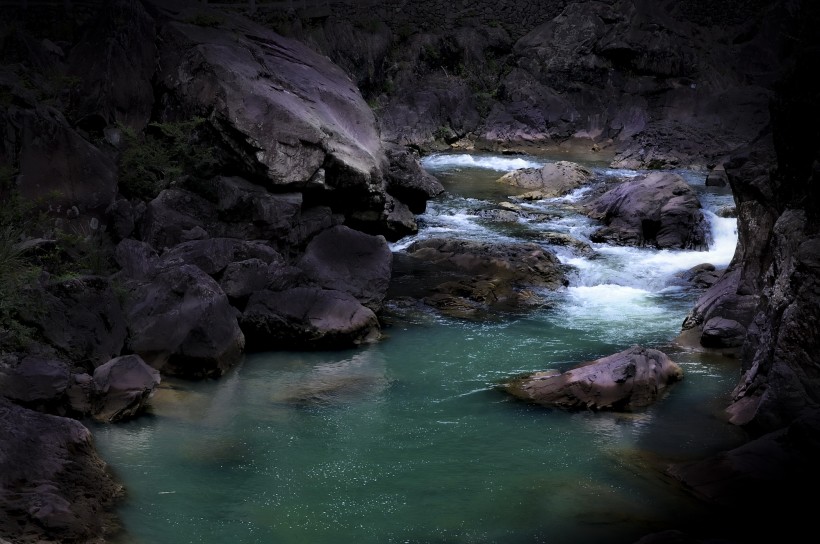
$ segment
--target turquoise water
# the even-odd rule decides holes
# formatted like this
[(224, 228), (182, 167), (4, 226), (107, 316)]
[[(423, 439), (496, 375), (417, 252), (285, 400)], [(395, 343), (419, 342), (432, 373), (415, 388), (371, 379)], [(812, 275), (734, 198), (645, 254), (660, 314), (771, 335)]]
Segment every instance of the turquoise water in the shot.
[[(481, 323), (450, 320), (435, 315), (389, 316), (382, 342), (362, 349), (337, 352), (252, 354), (221, 380), (191, 383), (165, 378), (146, 416), (122, 424), (92, 427), (98, 448), (129, 491), (120, 512), (125, 527), (118, 542), (146, 544), (175, 543), (559, 543), (632, 542), (645, 533), (675, 527), (683, 530), (708, 514), (661, 472), (665, 464), (730, 447), (744, 438), (724, 421), (721, 411), (738, 376), (737, 362), (683, 351), (672, 343), (697, 294), (682, 289), (670, 280), (675, 271), (705, 261), (729, 261), (732, 225), (715, 218), (715, 247), (708, 252), (666, 252), (596, 246), (600, 256), (590, 260), (565, 252), (560, 257), (571, 269), (571, 286), (529, 314)], [(550, 368), (566, 369), (583, 361), (614, 353), (636, 343), (663, 349), (684, 368), (685, 376), (660, 402), (644, 412), (630, 414), (572, 413), (531, 406), (507, 397), (495, 384), (519, 373)], [(455, 164), (445, 157), (426, 166), (443, 180), (449, 191), (429, 207), (419, 237), (450, 232), (482, 239), (529, 239), (542, 230), (562, 230), (583, 237), (592, 225), (569, 212), (524, 222), (516, 228), (483, 222), (471, 212), (506, 196), (492, 181), (497, 173), (491, 166)], [(708, 193), (709, 206), (726, 204), (726, 194)], [(564, 205), (557, 201), (530, 204), (543, 211)], [(504, 165), (505, 157), (486, 156), (489, 165)], [(400, 252), (408, 241), (400, 241), (393, 249)]]

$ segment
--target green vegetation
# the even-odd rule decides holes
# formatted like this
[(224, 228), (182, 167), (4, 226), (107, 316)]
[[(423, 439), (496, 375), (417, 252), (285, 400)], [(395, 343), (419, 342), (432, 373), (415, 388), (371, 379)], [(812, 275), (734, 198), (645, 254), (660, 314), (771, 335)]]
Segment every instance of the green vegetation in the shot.
[(150, 124), (144, 135), (138, 135), (128, 128), (120, 127), (125, 137), (125, 149), (120, 158), (120, 191), (127, 197), (150, 199), (155, 197), (163, 190), (175, 183), (180, 183), (188, 189), (208, 197), (212, 189), (203, 181), (213, 175), (216, 159), (212, 148), (204, 143), (203, 133), (206, 123), (205, 119), (197, 117), (187, 121)]
[(12, 350), (23, 349), (36, 338), (36, 331), (22, 320), (22, 315), (35, 315), (41, 311), (42, 298), (37, 296), (38, 279), (45, 275), (58, 281), (76, 278), (85, 275), (108, 275), (114, 270), (112, 241), (102, 229), (93, 229), (90, 225), (54, 217), (47, 212), (42, 202), (32, 202), (21, 197), (13, 184), (13, 170), (7, 165), (0, 165), (0, 193), (5, 203), (0, 209), (0, 350)]

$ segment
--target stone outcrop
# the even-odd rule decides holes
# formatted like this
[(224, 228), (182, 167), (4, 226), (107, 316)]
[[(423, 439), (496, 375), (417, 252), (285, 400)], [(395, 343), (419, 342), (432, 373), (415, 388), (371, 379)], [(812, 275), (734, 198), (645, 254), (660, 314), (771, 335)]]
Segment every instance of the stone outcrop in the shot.
[(669, 385), (684, 378), (682, 369), (663, 352), (638, 346), (633, 346), (624, 351), (580, 365), (564, 372), (554, 371), (543, 371), (512, 380), (502, 386), (505, 391), (518, 398), (544, 406), (575, 410), (579, 409), (629, 411), (645, 408), (659, 399)]
[(123, 488), (114, 481), (105, 464), (95, 451), (90, 431), (76, 420), (36, 412), (16, 405), (0, 396), (0, 534), (17, 544), (26, 544), (38, 542), (92, 542), (111, 533), (115, 523), (113, 509), (116, 503), (123, 495)]
[(680, 175), (667, 172), (656, 172), (636, 179), (624, 181), (585, 206), (588, 215), (606, 225), (591, 235), (592, 241), (624, 245), (647, 246), (663, 249), (705, 249), (708, 245), (709, 232), (706, 220), (701, 210), (701, 205), (694, 190)]

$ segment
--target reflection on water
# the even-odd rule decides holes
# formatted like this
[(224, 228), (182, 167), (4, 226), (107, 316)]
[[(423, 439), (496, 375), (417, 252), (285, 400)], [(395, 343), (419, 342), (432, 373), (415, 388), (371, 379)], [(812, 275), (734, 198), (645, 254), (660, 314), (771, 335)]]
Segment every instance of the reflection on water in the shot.
[[(490, 323), (469, 323), (434, 317), (421, 323), (390, 319), (385, 341), (362, 349), (332, 352), (254, 354), (221, 380), (192, 383), (167, 379), (152, 401), (151, 415), (118, 425), (93, 426), (97, 445), (130, 492), (121, 512), (126, 530), (120, 541), (131, 544), (196, 543), (359, 544), (410, 543), (532, 543), (579, 544), (631, 542), (650, 531), (683, 526), (706, 513), (662, 475), (665, 462), (695, 457), (739, 443), (743, 438), (720, 414), (737, 376), (737, 362), (682, 351), (670, 344), (697, 295), (670, 281), (676, 272), (702, 262), (728, 264), (736, 238), (733, 221), (710, 216), (714, 244), (706, 252), (665, 252), (591, 244), (596, 255), (586, 257), (568, 248), (553, 248), (572, 271), (570, 287), (552, 295), (554, 304), (528, 315)], [(564, 370), (581, 362), (617, 352), (636, 342), (664, 350), (684, 368), (685, 376), (653, 407), (634, 414), (570, 413), (527, 405), (502, 394), (495, 385), (515, 374), (550, 368)], [(543, 164), (543, 157), (460, 156), (430, 159), (425, 165), (444, 180), (448, 193), (430, 204), (418, 237), (447, 234), (497, 241), (539, 240), (539, 232), (565, 232), (587, 243), (593, 224), (566, 207), (572, 198), (521, 204), (528, 211), (545, 212), (542, 218), (528, 219), (515, 231), (484, 220), (477, 212), (507, 198), (509, 189), (494, 183), (500, 172), (528, 164)], [(711, 210), (732, 197), (700, 187)], [(635, 172), (598, 169), (599, 176), (631, 176)], [(412, 239), (393, 244), (399, 253)]]

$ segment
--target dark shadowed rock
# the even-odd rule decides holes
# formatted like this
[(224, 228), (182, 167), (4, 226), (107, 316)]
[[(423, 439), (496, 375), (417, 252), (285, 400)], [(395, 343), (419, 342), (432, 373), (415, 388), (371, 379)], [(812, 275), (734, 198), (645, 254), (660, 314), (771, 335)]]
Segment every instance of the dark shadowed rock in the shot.
[(220, 286), (225, 294), (233, 301), (245, 298), (254, 292), (263, 289), (269, 285), (271, 277), (270, 267), (279, 265), (271, 265), (260, 259), (253, 258), (237, 262), (230, 263), (225, 269), (219, 281)]
[(128, 291), (125, 307), (128, 325), (128, 348), (164, 374), (191, 377), (219, 376), (238, 361), (244, 348), (244, 338), (237, 322), (238, 313), (215, 281), (198, 267), (191, 265), (182, 265), (178, 267), (163, 269), (149, 280), (131, 280), (125, 284)]
[(69, 386), (70, 374), (69, 366), (64, 362), (56, 358), (49, 358), (33, 355), (24, 357), (17, 363), (4, 368), (0, 366), (0, 394), (18, 403), (40, 411), (55, 413), (57, 408), (64, 403), (64, 396)]
[(424, 170), (415, 154), (409, 149), (403, 146), (389, 145), (386, 149), (389, 165), (387, 177), (387, 191), (407, 205), (410, 211), (417, 214), (425, 211), (427, 201), (443, 193), (444, 189), (439, 180)]
[(643, 408), (655, 402), (669, 385), (683, 378), (683, 370), (662, 351), (635, 346), (610, 356), (588, 362), (565, 372), (551, 371), (538, 372), (506, 383), (502, 387), (513, 396), (542, 405), (567, 409), (613, 410), (628, 411)]
[(241, 318), (241, 325), (248, 342), (248, 350), (258, 351), (294, 348), (307, 349), (336, 349), (370, 343), (380, 338), (380, 327), (376, 315), (350, 295), (343, 292), (317, 288), (300, 287), (278, 292), (264, 290), (252, 294)]
[(143, 130), (149, 121), (154, 103), (152, 80), (156, 67), (155, 25), (153, 20), (146, 12), (141, 2), (134, 0), (116, 0), (102, 4), (102, 13), (88, 28), (84, 37), (71, 51), (69, 58), (69, 75), (81, 79), (75, 113), (78, 124), (87, 130), (101, 130), (106, 126), (120, 124), (136, 131)]
[(161, 381), (160, 374), (157, 370), (147, 365), (139, 355), (126, 355), (111, 360), (95, 369), (93, 376), (94, 388), (94, 407), (92, 413), (93, 417), (98, 421), (111, 423), (133, 417), (143, 410), (147, 401)]
[(324, 231), (312, 239), (298, 265), (304, 272), (307, 278), (326, 289), (341, 291), (350, 294), (362, 304), (374, 311), (379, 311), (390, 281), (392, 261), (392, 253), (384, 237), (368, 235), (341, 225)]
[(96, 366), (121, 353), (125, 341), (126, 331), (123, 310), (109, 279), (97, 276), (83, 276), (77, 278), (57, 281), (32, 292), (35, 301), (21, 311), (23, 320), (41, 330), (44, 337), (71, 360), (77, 363)]
[(114, 481), (104, 462), (95, 451), (90, 431), (76, 420), (35, 412), (15, 405), (0, 396), (0, 505), (0, 535), (14, 543), (57, 542), (96, 542), (108, 538), (114, 519), (113, 508), (123, 493), (122, 487)]
[(695, 191), (680, 175), (667, 172), (655, 172), (646, 176), (623, 182), (585, 206), (590, 217), (601, 221), (605, 225), (591, 236), (592, 241), (612, 243), (620, 245), (651, 246), (663, 249), (705, 249), (708, 244), (708, 226)]
[(551, 198), (565, 195), (580, 186), (588, 182), (593, 174), (583, 166), (567, 161), (550, 162), (540, 168), (528, 168), (516, 170), (508, 173), (499, 178), (498, 182), (526, 189), (538, 190), (541, 194), (541, 198)]
[(421, 300), (445, 314), (455, 317), (472, 319), (498, 312), (514, 312), (544, 304), (544, 298), (537, 293), (539, 289), (557, 290), (568, 284), (561, 264), (552, 252), (534, 244), (496, 244), (455, 239), (433, 238), (412, 243), (406, 250), (406, 255), (394, 255), (394, 270), (390, 297), (408, 297)]
[(106, 154), (83, 138), (56, 109), (43, 105), (23, 107), (16, 102), (0, 111), (0, 156), (8, 165), (17, 165), (17, 184), (21, 195), (35, 202), (48, 195), (48, 203), (52, 211), (63, 214), (75, 205), (80, 213), (101, 216), (114, 200), (117, 188), (117, 176), (115, 164)]
[(216, 223), (217, 214), (214, 205), (203, 198), (188, 191), (180, 189), (168, 189), (161, 192), (156, 198), (149, 202), (140, 229), (141, 239), (149, 244), (159, 252), (185, 241), (208, 238), (212, 235), (208, 232)]
[(120, 268), (119, 275), (123, 275), (130, 278), (139, 279), (148, 278), (154, 274), (160, 261), (156, 251), (148, 244), (144, 242), (128, 238), (126, 238), (119, 243), (115, 250), (115, 259)]
[(303, 198), (302, 193), (271, 194), (265, 188), (238, 177), (220, 177), (217, 182), (218, 201), (217, 206), (221, 220), (232, 224), (230, 228), (233, 236), (251, 238), (285, 238), (299, 222)]
[(766, 514), (775, 516), (780, 522), (774, 526), (764, 523), (756, 523), (749, 527), (736, 523), (732, 531), (738, 533), (738, 542), (773, 542), (784, 538), (800, 540), (815, 524), (812, 501), (807, 501), (804, 493), (795, 493), (796, 489), (811, 489), (820, 483), (820, 473), (816, 461), (816, 452), (820, 450), (820, 418), (815, 410), (804, 414), (783, 428), (763, 435), (736, 448), (694, 462), (674, 463), (666, 471), (694, 494), (728, 519), (743, 519), (761, 504), (766, 504)]

